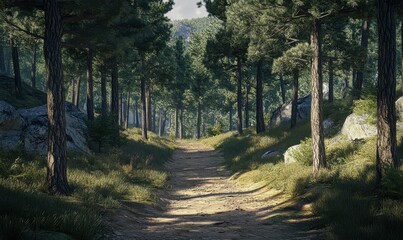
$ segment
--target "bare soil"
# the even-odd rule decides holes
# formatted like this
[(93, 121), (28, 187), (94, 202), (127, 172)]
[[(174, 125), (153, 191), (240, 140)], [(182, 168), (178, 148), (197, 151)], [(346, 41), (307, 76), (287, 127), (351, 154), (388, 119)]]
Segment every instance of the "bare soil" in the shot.
[(154, 207), (131, 203), (125, 204), (122, 208), (107, 214), (105, 218), (105, 222), (110, 230), (105, 238), (112, 239), (325, 239), (322, 231), (314, 229), (319, 225), (310, 212), (310, 206), (287, 200), (281, 193), (271, 190), (257, 184), (252, 186), (242, 186), (236, 183), (222, 166), (224, 160), (217, 151), (198, 143), (191, 143), (183, 142), (173, 156), (173, 160), (166, 165), (172, 174), (169, 188), (160, 193), (162, 200), (161, 207)]

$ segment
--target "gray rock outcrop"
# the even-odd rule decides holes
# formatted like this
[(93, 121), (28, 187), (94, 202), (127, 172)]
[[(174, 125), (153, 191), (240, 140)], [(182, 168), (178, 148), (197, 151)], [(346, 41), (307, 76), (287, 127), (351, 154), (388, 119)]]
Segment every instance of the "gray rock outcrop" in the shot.
[(295, 145), (288, 148), (284, 154), (284, 163), (287, 164), (293, 163), (297, 162), (297, 159), (295, 157), (295, 153), (297, 153), (300, 149), (301, 145), (299, 144), (297, 145)]
[[(290, 122), (291, 118), (292, 103), (291, 101), (288, 103), (284, 104), (272, 112), (270, 120), (268, 125), (271, 127), (280, 125), (281, 123)], [(305, 119), (309, 118), (310, 114), (311, 106), (311, 97), (309, 94), (308, 96), (298, 99), (297, 104), (297, 121), (305, 120)]]
[(354, 113), (347, 117), (343, 125), (341, 132), (344, 135), (350, 140), (354, 140), (370, 138), (371, 137), (376, 136), (377, 132), (377, 129), (375, 125), (372, 125), (367, 122), (367, 120), (369, 116), (366, 114), (362, 115), (358, 115)]
[(281, 155), (282, 153), (281, 151), (275, 150), (270, 150), (266, 151), (263, 155), (262, 153), (261, 159), (268, 159), (272, 157), (274, 157), (278, 155)]
[(400, 97), (396, 102), (396, 117), (398, 121), (402, 122), (403, 120), (403, 97)]
[[(45, 105), (28, 109), (23, 109), (15, 110), (11, 105), (0, 102), (0, 147), (7, 148), (15, 148), (21, 146), (28, 152), (35, 152), (43, 155), (47, 153), (48, 126), (47, 111), (47, 106)], [(91, 153), (87, 141), (87, 127), (85, 123), (85, 115), (77, 108), (70, 103), (66, 102), (65, 106), (66, 112), (66, 126), (67, 148), (68, 150), (81, 153)]]

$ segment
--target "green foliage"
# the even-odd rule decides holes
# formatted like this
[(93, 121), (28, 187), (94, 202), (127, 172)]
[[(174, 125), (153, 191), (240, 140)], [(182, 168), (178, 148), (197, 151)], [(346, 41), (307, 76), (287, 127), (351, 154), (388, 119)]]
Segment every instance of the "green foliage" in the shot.
[(209, 127), (207, 130), (207, 135), (210, 136), (215, 136), (220, 134), (223, 133), (223, 124), (221, 122), (217, 122), (213, 127)]
[(114, 123), (112, 114), (108, 116), (100, 116), (96, 118), (92, 121), (87, 121), (88, 131), (89, 129), (89, 135), (92, 141), (94, 141), (98, 143), (98, 152), (101, 152), (102, 148), (104, 144), (108, 144), (114, 146), (116, 146), (120, 144), (119, 127), (118, 125)]
[(44, 177), (46, 177), (45, 158), (18, 151), (12, 151), (0, 150), (0, 239), (20, 238), (27, 239), (43, 237), (47, 239), (96, 239), (102, 236), (104, 230), (101, 221), (101, 213), (105, 210), (120, 206), (121, 202), (126, 200), (150, 204), (155, 204), (157, 199), (154, 189), (164, 187), (169, 176), (163, 167), (163, 163), (169, 159), (175, 146), (173, 142), (166, 139), (161, 139), (154, 135), (150, 141), (143, 142), (140, 135), (134, 129), (124, 133), (127, 139), (122, 146), (106, 154), (82, 155), (73, 155), (68, 158), (68, 177), (71, 186), (74, 190), (72, 196), (66, 197), (50, 196), (42, 193)]
[(376, 96), (372, 95), (368, 95), (363, 99), (354, 101), (354, 107), (353, 112), (359, 115), (368, 115), (368, 117), (367, 122), (371, 124), (376, 124), (377, 119), (377, 115), (376, 111), (377, 107), (377, 101)]

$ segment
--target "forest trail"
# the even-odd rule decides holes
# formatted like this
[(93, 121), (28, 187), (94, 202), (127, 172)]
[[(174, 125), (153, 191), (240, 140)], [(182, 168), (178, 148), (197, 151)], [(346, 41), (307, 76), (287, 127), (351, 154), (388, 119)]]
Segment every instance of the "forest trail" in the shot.
[(323, 235), (319, 231), (312, 230), (312, 218), (304, 211), (288, 203), (281, 195), (258, 186), (252, 186), (246, 187), (237, 185), (230, 177), (229, 173), (222, 168), (223, 158), (217, 151), (198, 143), (181, 142), (179, 149), (173, 154), (173, 160), (165, 165), (173, 173), (170, 182), (170, 188), (161, 193), (164, 203), (162, 208), (158, 209), (138, 204), (127, 204), (122, 208), (105, 217), (105, 221), (112, 232), (107, 239), (323, 239)]

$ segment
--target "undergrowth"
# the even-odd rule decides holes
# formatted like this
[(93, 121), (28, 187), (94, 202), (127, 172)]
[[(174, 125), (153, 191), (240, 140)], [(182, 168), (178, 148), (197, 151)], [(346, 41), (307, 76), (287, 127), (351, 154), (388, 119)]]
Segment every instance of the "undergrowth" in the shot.
[(52, 196), (45, 193), (44, 184), (46, 173), (46, 157), (37, 156), (18, 150), (0, 150), (0, 239), (91, 239), (99, 237), (103, 231), (101, 215), (104, 210), (117, 207), (125, 200), (149, 204), (154, 204), (156, 200), (155, 189), (164, 187), (169, 176), (163, 167), (163, 163), (170, 158), (175, 146), (173, 142), (153, 135), (149, 141), (141, 141), (136, 129), (124, 132), (125, 138), (123, 145), (118, 148), (111, 149), (104, 154), (82, 155), (69, 154), (68, 161), (68, 175), (69, 183), (74, 191), (70, 197)]
[[(310, 135), (308, 122), (299, 123), (296, 128), (290, 131), (288, 126), (281, 126), (268, 130), (266, 134), (257, 135), (248, 133), (240, 136), (235, 136), (229, 133), (223, 134), (204, 140), (204, 143), (215, 147), (224, 153), (226, 167), (235, 174), (238, 183), (243, 184), (261, 183), (270, 188), (280, 190), (285, 194), (296, 200), (307, 201), (312, 203), (314, 214), (320, 216), (322, 226), (328, 226), (327, 237), (331, 239), (403, 239), (403, 184), (403, 166), (398, 170), (391, 170), (384, 176), (382, 184), (382, 192), (377, 191), (375, 186), (375, 155), (376, 143), (375, 139), (371, 139), (356, 141), (349, 141), (344, 137), (336, 133), (340, 131), (343, 117), (339, 116), (333, 130), (326, 134), (326, 153), (329, 169), (322, 170), (316, 178), (312, 178), (312, 155)], [(265, 159), (261, 158), (262, 154), (269, 150), (277, 150), (284, 153), (288, 147), (302, 143), (296, 155), (297, 163), (284, 164), (282, 154)], [(398, 153), (403, 153), (403, 142), (399, 140)], [(401, 139), (403, 132), (399, 132), (397, 137)], [(348, 108), (344, 113), (349, 114)]]

